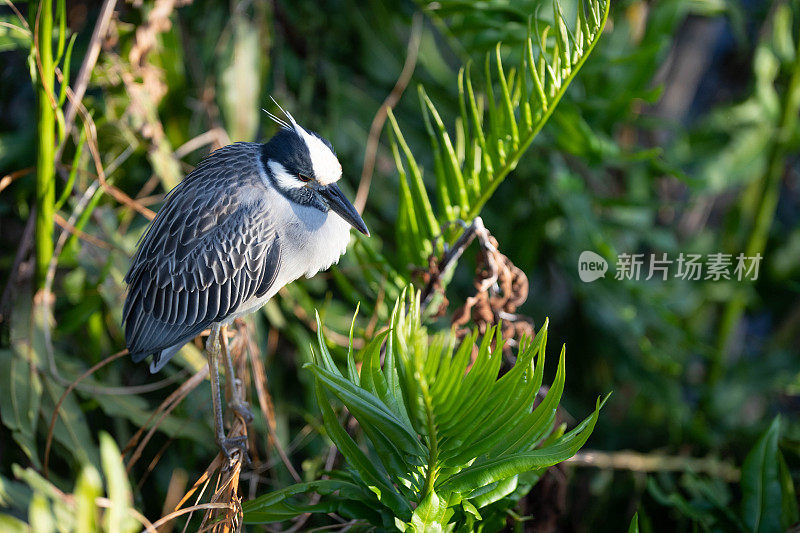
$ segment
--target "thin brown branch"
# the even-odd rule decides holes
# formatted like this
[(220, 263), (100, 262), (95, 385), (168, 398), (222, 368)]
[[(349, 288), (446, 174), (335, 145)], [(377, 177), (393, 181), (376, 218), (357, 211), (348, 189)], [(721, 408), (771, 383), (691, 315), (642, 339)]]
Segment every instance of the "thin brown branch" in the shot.
[(189, 140), (177, 148), (173, 153), (175, 159), (181, 159), (187, 155), (204, 146), (215, 143), (219, 146), (223, 146), (231, 142), (223, 128), (215, 127)]
[(488, 243), (489, 235), (480, 217), (476, 217), (464, 230), (455, 243), (445, 253), (442, 259), (438, 264), (437, 272), (429, 279), (421, 293), (421, 313), (424, 314), (434, 295), (441, 286), (441, 280), (447, 278), (451, 269), (455, 267), (459, 259), (465, 250), (477, 236), (481, 241), (482, 245)]
[(29, 37), (31, 34), (30, 30), (26, 28), (4, 21), (0, 21), (0, 27), (3, 27), (18, 31)]
[[(141, 489), (160, 461), (163, 455), (172, 444), (175, 438), (171, 437), (166, 440), (166, 441), (156, 453), (146, 468), (144, 473), (137, 483), (137, 490), (141, 490)], [(178, 432), (189, 423), (189, 419), (184, 419), (178, 428)]]
[(74, 100), (70, 99), (67, 106), (65, 116), (65, 137), (58, 146), (55, 159), (60, 160), (66, 144), (66, 138), (71, 130), (75, 119), (77, 108), (76, 102), (81, 102), (87, 88), (91, 73), (99, 56), (102, 38), (106, 35), (117, 0), (104, 0), (103, 4), (92, 34), (88, 48), (74, 85)]
[(11, 0), (4, 0), (4, 3), (9, 6), (28, 32), (30, 33), (30, 27), (27, 20), (21, 13)]
[[(149, 533), (157, 533), (156, 526), (138, 511), (134, 508), (126, 505), (125, 511), (142, 524), (145, 530)], [(110, 508), (121, 505), (105, 497), (95, 497), (95, 504), (99, 507), (106, 508)]]
[[(44, 287), (41, 295), (37, 296), (34, 311), (44, 313), (43, 330), (46, 352), (49, 361), (50, 375), (57, 382), (63, 386), (70, 386), (73, 382), (60, 375), (55, 360), (55, 355), (52, 340), (51, 322), (52, 288), (55, 276), (58, 260), (67, 241), (68, 232), (62, 231), (57, 241), (49, 264)], [(75, 387), (80, 390), (90, 392), (94, 394), (113, 394), (118, 395), (139, 394), (160, 389), (170, 384), (182, 376), (175, 376), (157, 382), (128, 387), (114, 387), (92, 386), (80, 384)], [(99, 182), (95, 181), (86, 190), (76, 203), (73, 212), (68, 220), (69, 224), (74, 226), (76, 221), (85, 208), (99, 186)]]
[[(292, 464), (286, 452), (283, 448), (277, 436), (276, 425), (274, 414), (273, 404), (267, 388), (267, 379), (264, 366), (255, 348), (252, 343), (248, 343), (248, 349), (249, 357), (255, 379), (256, 391), (260, 407), (264, 415), (268, 432), (268, 440), (275, 448), (281, 460), (296, 482), (300, 482), (302, 479)], [(274, 330), (270, 330), (270, 340), (273, 345), (272, 338), (277, 339), (277, 332)]]
[[(185, 489), (188, 478), (185, 470), (178, 468), (173, 471), (168, 487), (162, 510), (162, 516), (168, 516), (176, 507), (181, 498), (181, 494)], [(171, 533), (174, 527), (173, 523), (170, 521), (159, 526), (159, 533)]]
[(11, 173), (4, 176), (0, 179), (0, 193), (7, 187), (15, 180), (24, 176), (34, 171), (36, 167), (28, 167)]
[[(142, 453), (144, 448), (160, 425), (164, 418), (182, 402), (182, 400), (204, 380), (208, 373), (208, 365), (204, 365), (201, 369), (196, 372), (190, 379), (185, 382), (168, 397), (158, 408), (130, 440), (123, 451), (123, 454), (138, 442), (138, 444), (126, 466), (126, 471), (130, 472), (132, 468), (138, 460)], [(147, 426), (158, 414), (158, 417), (152, 427), (139, 443), (139, 440), (144, 430)]]
[[(150, 220), (155, 219), (155, 213), (151, 210), (141, 205), (135, 200), (117, 188), (107, 182), (107, 175), (103, 167), (97, 140), (97, 128), (91, 116), (86, 108), (69, 85), (64, 88), (68, 101), (75, 106), (82, 119), (87, 130), (87, 136), (86, 141), (90, 151), (100, 185), (104, 190), (107, 193), (119, 202), (135, 210)], [(60, 69), (56, 69), (56, 73), (61, 83), (67, 83)]]
[(228, 509), (231, 507), (227, 504), (210, 502), (208, 503), (200, 504), (174, 511), (168, 515), (163, 517), (154, 523), (153, 526), (157, 528), (166, 523), (173, 520), (179, 516), (199, 510), (220, 509)]
[(687, 471), (705, 474), (722, 479), (731, 483), (738, 482), (741, 476), (741, 471), (733, 465), (715, 458), (697, 458), (682, 456), (674, 456), (655, 453), (646, 454), (630, 451), (611, 452), (586, 450), (580, 451), (574, 456), (564, 462), (578, 466), (606, 469), (627, 470), (637, 472), (666, 472), (671, 471), (678, 472)]
[(114, 247), (108, 243), (98, 238), (84, 232), (80, 230), (63, 218), (63, 216), (58, 213), (54, 213), (54, 220), (58, 226), (69, 233), (77, 236), (78, 238), (86, 241), (101, 249), (110, 250)]
[(404, 65), (395, 85), (378, 110), (371, 124), (366, 147), (363, 167), (354, 205), (359, 213), (363, 213), (369, 192), (374, 171), (375, 163), (380, 135), (388, 115), (388, 110), (395, 107), (408, 85), (413, 74), (416, 65), (421, 37), (422, 23), (421, 12), (416, 12), (413, 18), (409, 38), (406, 58)]
[(118, 359), (128, 353), (127, 349), (126, 349), (111, 355), (102, 360), (91, 367), (72, 382), (64, 391), (56, 404), (53, 411), (48, 429), (45, 448), (43, 466), (43, 475), (48, 478), (49, 456), (56, 422), (61, 406), (67, 397), (81, 381), (95, 372), (104, 366)]
[(190, 489), (180, 500), (174, 509), (176, 511), (180, 509), (184, 503), (186, 503), (202, 484), (207, 484), (210, 480), (213, 473), (221, 466), (223, 457), (219, 455), (215, 457), (215, 458), (200, 477)]
[[(151, 210), (141, 205), (135, 200), (123, 192), (107, 182), (106, 175), (101, 162), (97, 140), (97, 132), (95, 123), (82, 103), (78, 102), (78, 111), (81, 115), (88, 130), (87, 142), (94, 161), (99, 182), (102, 188), (117, 201), (137, 211), (149, 220), (155, 219), (155, 213)], [(71, 101), (75, 101), (75, 96), (69, 87), (66, 87), (66, 94)]]

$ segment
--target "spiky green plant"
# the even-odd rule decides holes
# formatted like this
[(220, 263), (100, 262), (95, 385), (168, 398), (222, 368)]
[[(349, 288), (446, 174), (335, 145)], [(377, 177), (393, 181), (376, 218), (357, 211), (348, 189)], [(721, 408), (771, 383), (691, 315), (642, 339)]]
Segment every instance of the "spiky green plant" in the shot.
[[(376, 526), (411, 531), (442, 530), (471, 527), (482, 518), (480, 510), (517, 490), (521, 474), (536, 472), (569, 458), (586, 442), (594, 427), (603, 401), (598, 400), (596, 410), (570, 432), (554, 427), (556, 411), (565, 383), (563, 347), (554, 381), (543, 400), (536, 402), (543, 378), (547, 332), (546, 322), (534, 339), (521, 342), (515, 366), (500, 376), (504, 340), (494, 326), (481, 339), (476, 331), (457, 345), (451, 333), (429, 335), (421, 323), (418, 296), (397, 300), (390, 328), (375, 337), (365, 349), (359, 374), (352, 351), (348, 353), (346, 371), (341, 373), (327, 347), (318, 318), (318, 355), (308, 369), (315, 375), (315, 391), (327, 434), (344, 457), (348, 469), (331, 473), (329, 479), (295, 485), (245, 503), (245, 522), (259, 523), (285, 520), (306, 512), (337, 512), (344, 516), (365, 520)], [(365, 437), (366, 453), (344, 428), (332, 408), (332, 400), (340, 401), (358, 422)], [(305, 503), (298, 495), (315, 492), (323, 496), (319, 503)]]
[[(397, 226), (397, 241), (405, 261), (422, 265), (433, 248), (433, 243), (442, 233), (442, 226), (457, 219), (469, 221), (475, 218), (500, 184), (515, 167), (551, 115), (569, 85), (599, 40), (608, 15), (609, 0), (580, 0), (577, 5), (576, 20), (571, 30), (565, 19), (560, 4), (554, 0), (552, 26), (542, 21), (528, 24), (528, 34), (519, 50), (520, 56), (515, 68), (506, 69), (503, 64), (503, 45), (498, 42), (493, 53), (487, 54), (484, 66), (484, 94), (477, 93), (473, 85), (470, 64), (459, 71), (458, 86), (460, 115), (456, 118), (452, 136), (424, 88), (418, 88), (423, 116), (430, 139), (433, 155), (437, 212), (427, 192), (422, 170), (391, 112), (389, 118), (393, 134), (392, 149), (400, 177), (400, 209)], [(459, 2), (443, 2), (441, 8), (444, 13), (469, 11)]]

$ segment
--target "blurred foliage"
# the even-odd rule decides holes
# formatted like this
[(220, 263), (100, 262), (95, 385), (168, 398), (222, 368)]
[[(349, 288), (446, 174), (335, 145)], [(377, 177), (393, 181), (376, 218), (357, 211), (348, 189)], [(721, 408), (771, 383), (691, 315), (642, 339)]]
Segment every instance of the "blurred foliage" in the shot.
[(73, 492), (66, 494), (32, 468), (23, 469), (17, 465), (13, 465), (13, 474), (19, 481), (0, 480), (0, 502), (5, 507), (28, 509), (27, 523), (7, 514), (0, 514), (0, 524), (4, 532), (11, 533), (34, 531), (38, 533), (67, 532), (112, 531), (123, 533), (141, 531), (141, 524), (137, 512), (133, 507), (132, 491), (119, 450), (111, 436), (104, 432), (99, 435), (99, 449), (102, 457), (100, 462), (103, 477), (93, 463), (85, 462), (78, 474)]
[[(32, 312), (35, 268), (31, 221), (36, 203), (37, 117), (30, 32), (9, 7), (0, 13), (0, 275), (2, 286), (0, 338), (0, 503), (12, 514), (1, 517), (3, 530), (54, 517), (64, 530), (102, 490), (100, 464), (110, 500), (129, 507), (100, 431), (108, 431), (122, 448), (141, 427), (156, 428), (135, 465), (126, 449), (133, 503), (146, 517), (161, 517), (171, 480), (200, 478), (214, 452), (207, 387), (194, 389), (156, 424), (150, 414), (205, 362), (197, 346), (189, 344), (158, 379), (123, 357), (103, 366), (63, 397), (69, 383), (124, 345), (120, 321), (124, 271), (148, 219), (110, 193), (110, 187), (155, 210), (166, 192), (210, 150), (231, 141), (268, 138), (275, 127), (260, 110), (273, 96), (302, 122), (331, 140), (345, 169), (344, 186), (351, 198), (372, 119), (403, 68), (413, 14), (425, 14), (417, 66), (384, 136), (364, 217), (374, 237), (355, 241), (337, 269), (291, 285), (240, 329), (264, 358), (272, 412), (257, 407), (250, 448), (261, 468), (243, 482), (247, 494), (297, 498), (301, 490), (275, 453), (274, 440), (285, 450), (311, 492), (353, 479), (319, 480), (328, 467), (329, 435), (346, 418), (320, 414), (317, 396), (339, 397), (313, 374), (335, 370), (311, 345), (327, 346), (334, 363), (346, 368), (352, 311), (359, 301), (363, 312), (352, 327), (357, 363), (366, 365), (364, 341), (374, 338), (417, 268), (428, 268), (426, 253), (459, 235), (447, 222), (479, 212), (504, 252), (530, 278), (531, 296), (519, 310), (569, 345), (570, 356), (543, 380), (571, 375), (561, 398), (560, 420), (595, 409), (597, 394), (615, 390), (585, 446), (610, 457), (622, 450), (724, 460), (740, 468), (740, 483), (701, 471), (571, 468), (519, 477), (517, 490), (478, 510), (488, 532), (510, 526), (560, 530), (777, 531), (798, 522), (795, 485), (800, 475), (800, 297), (800, 200), (797, 119), (800, 10), (796, 2), (616, 1), (601, 36), (557, 22), (580, 20), (576, 2), (554, 5), (536, 0), (426, 3), (341, 0), (322, 8), (311, 2), (216, 2), (197, 0), (173, 9), (171, 2), (118, 3), (83, 99), (97, 135), (79, 114), (75, 133), (61, 135), (56, 111), (56, 141), (65, 140), (56, 172), (54, 207), (83, 237), (65, 232), (53, 282), (52, 314)], [(764, 256), (758, 281), (612, 280), (614, 260), (621, 253), (752, 253)], [(55, 63), (74, 84), (101, 12), (99, 2), (67, 1), (63, 28), (55, 17)], [(429, 202), (437, 224), (417, 249), (407, 242), (410, 205), (408, 191)], [(447, 285), (447, 298), (457, 306), (473, 293), (473, 254), (469, 249)], [(547, 117), (536, 113), (532, 78), (570, 83), (567, 91), (545, 92), (551, 119), (525, 150), (526, 132), (536, 132)], [(606, 278), (584, 284), (577, 275), (577, 259), (583, 249), (596, 251), (613, 265)], [(572, 70), (526, 70), (541, 51), (552, 69), (558, 60)], [(493, 143), (487, 153), (473, 124), (476, 117)], [(57, 75), (54, 89), (60, 111), (69, 104)], [(492, 187), (491, 201), (485, 202), (467, 184)], [(374, 455), (380, 449), (370, 435), (354, 435)], [(309, 519), (306, 528), (333, 524), (324, 514)], [(334, 464), (338, 473), (354, 466), (347, 456)], [(29, 25), (36, 22), (23, 3), (15, 3)], [(466, 527), (472, 510), (467, 504), (457, 519)], [(486, 162), (509, 171), (488, 177)], [(98, 185), (98, 162), (105, 171), (108, 187)], [(503, 363), (504, 377), (521, 364)], [(53, 419), (49, 459), (44, 455)], [(548, 24), (550, 39), (538, 40)], [(420, 168), (420, 184), (409, 164)]]

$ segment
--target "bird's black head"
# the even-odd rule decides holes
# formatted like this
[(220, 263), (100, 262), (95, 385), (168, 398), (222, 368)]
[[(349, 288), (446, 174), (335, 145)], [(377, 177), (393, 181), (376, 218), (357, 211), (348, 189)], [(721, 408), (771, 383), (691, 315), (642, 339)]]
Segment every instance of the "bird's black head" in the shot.
[(333, 150), (331, 143), (319, 135), (302, 127), (287, 113), (288, 123), (273, 117), (282, 126), (279, 132), (263, 146), (262, 161), (273, 186), (288, 199), (298, 204), (310, 206), (325, 212), (332, 210), (365, 235), (369, 235), (367, 228), (357, 211), (343, 194), (336, 183), (342, 177), (342, 168)]

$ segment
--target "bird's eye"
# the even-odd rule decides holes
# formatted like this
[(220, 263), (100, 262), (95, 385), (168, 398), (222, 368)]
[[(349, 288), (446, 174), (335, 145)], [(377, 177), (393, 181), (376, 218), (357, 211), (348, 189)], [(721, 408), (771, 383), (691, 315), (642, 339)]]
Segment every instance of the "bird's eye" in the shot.
[(309, 176), (302, 174), (298, 174), (297, 177), (300, 181), (304, 182), (308, 182), (312, 180), (311, 179)]

